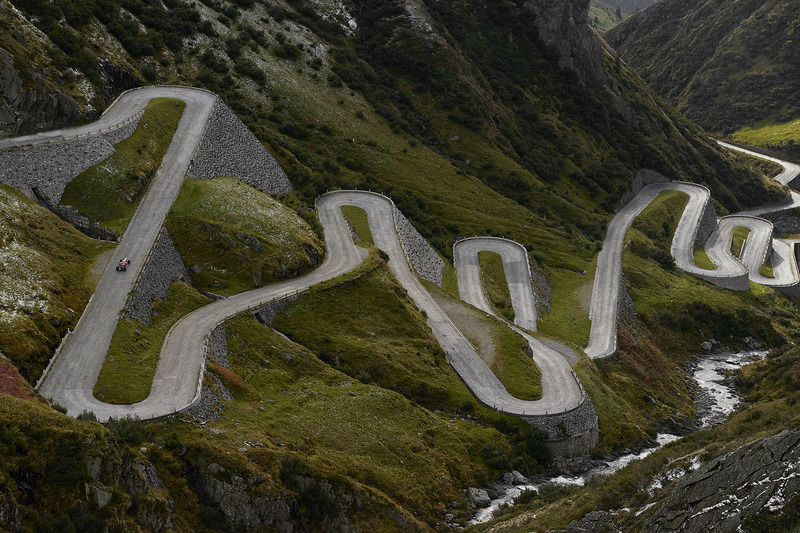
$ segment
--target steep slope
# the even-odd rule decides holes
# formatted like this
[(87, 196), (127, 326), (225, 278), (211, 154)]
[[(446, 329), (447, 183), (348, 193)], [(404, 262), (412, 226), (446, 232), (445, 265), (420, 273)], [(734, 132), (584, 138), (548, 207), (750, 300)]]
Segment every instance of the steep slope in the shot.
[(608, 42), (657, 92), (702, 126), (713, 131), (726, 132), (764, 120), (784, 122), (797, 117), (800, 112), (799, 96), (800, 66), (796, 60), (800, 52), (800, 14), (793, 3), (774, 0), (701, 1), (665, 0), (631, 17), (605, 35)]

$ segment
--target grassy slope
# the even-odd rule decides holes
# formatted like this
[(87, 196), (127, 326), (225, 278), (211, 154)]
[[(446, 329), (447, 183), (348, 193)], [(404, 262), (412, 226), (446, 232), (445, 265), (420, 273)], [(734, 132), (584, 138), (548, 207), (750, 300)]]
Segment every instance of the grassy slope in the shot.
[(729, 138), (734, 142), (745, 145), (761, 146), (776, 151), (796, 160), (800, 157), (800, 120), (794, 119), (787, 122), (778, 123), (773, 121), (760, 122), (753, 126), (745, 126), (730, 134)]
[(591, 0), (589, 8), (589, 24), (600, 33), (604, 33), (620, 23), (623, 19), (617, 16), (615, 8), (605, 3), (594, 0)]
[(203, 305), (209, 303), (210, 299), (200, 294), (195, 290), (180, 282), (173, 282), (165, 300), (154, 302), (153, 315), (147, 325), (138, 320), (120, 319), (113, 336), (109, 350), (94, 388), (94, 395), (99, 399), (108, 403), (129, 404), (144, 400), (149, 394), (163, 341), (170, 327), (182, 316)]
[(343, 206), (341, 209), (344, 216), (360, 239), (359, 244), (370, 246), (374, 245), (370, 229), (366, 212), (361, 208), (350, 206)]
[(71, 205), (88, 218), (119, 235), (124, 232), (139, 203), (148, 183), (155, 173), (170, 143), (185, 105), (181, 100), (158, 98), (148, 104), (135, 132), (127, 139), (115, 145), (116, 153), (104, 161), (86, 170), (67, 185), (61, 200), (61, 205)]
[(16, 190), (0, 184), (0, 210), (4, 214), (0, 221), (0, 349), (16, 366), (27, 380), (33, 383), (40, 377), (52, 352), (58, 345), (67, 328), (75, 324), (88, 299), (95, 281), (91, 280), (89, 272), (95, 257), (112, 246), (88, 238)]
[[(301, 274), (318, 263), (323, 253), (322, 243), (309, 225), (293, 211), (265, 194), (233, 178), (216, 178), (211, 180), (186, 180), (165, 224), (187, 267), (199, 266), (200, 272), (192, 272), (193, 285), (199, 289), (225, 295), (229, 295), (259, 287), (287, 276)], [(237, 236), (243, 233), (255, 237), (264, 248), (256, 253)]]
[(529, 349), (527, 341), (499, 320), (449, 294), (448, 292), (428, 282), (423, 283), (440, 306), (471, 343), (475, 346), (479, 354), (511, 394), (516, 397), (527, 400), (536, 400), (541, 398), (541, 374), (538, 367), (526, 350)]
[(513, 323), (515, 315), (514, 310), (511, 303), (511, 299), (501, 257), (498, 253), (482, 251), (478, 255), (479, 263), (481, 270), (481, 280), (491, 305), (500, 316)]

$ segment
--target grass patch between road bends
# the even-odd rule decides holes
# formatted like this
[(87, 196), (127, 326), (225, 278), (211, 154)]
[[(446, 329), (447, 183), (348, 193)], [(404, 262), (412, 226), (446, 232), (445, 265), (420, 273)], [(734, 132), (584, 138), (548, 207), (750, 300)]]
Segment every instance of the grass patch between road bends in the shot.
[(111, 244), (90, 239), (68, 224), (15, 189), (0, 183), (0, 293), (0, 349), (14, 364), (25, 379), (33, 384), (40, 377), (53, 351), (59, 344), (68, 327), (75, 324), (93, 289), (90, 272), (93, 261), (103, 252), (112, 248)]
[(68, 184), (60, 201), (61, 205), (70, 205), (93, 222), (97, 222), (102, 226), (119, 235), (125, 231), (149, 183), (159, 166), (169, 146), (185, 106), (183, 101), (165, 98), (155, 98), (149, 102), (134, 133), (128, 138), (115, 145), (116, 152), (104, 161), (86, 170)]
[(193, 285), (199, 289), (228, 296), (263, 286), (277, 280), (302, 274), (318, 264), (323, 254), (323, 245), (313, 230), (297, 213), (266, 194), (230, 176), (208, 180), (186, 179), (165, 224), (186, 265), (190, 268)]
[(512, 303), (507, 281), (504, 270), (501, 256), (495, 252), (485, 251), (478, 252), (478, 256), (482, 285), (492, 306), (496, 313), (512, 323), (514, 322), (515, 314)]
[(358, 244), (366, 244), (364, 245), (374, 246), (374, 242), (372, 236), (369, 226), (367, 213), (361, 208), (353, 206), (342, 206), (341, 209), (343, 215), (358, 236), (360, 240)]
[(732, 254), (736, 257), (740, 257), (741, 253), (746, 240), (750, 233), (750, 229), (742, 226), (738, 226), (734, 228), (732, 235), (731, 250)]
[(496, 318), (450, 295), (443, 290), (428, 282), (423, 283), (440, 306), (459, 329), (476, 348), (481, 357), (495, 374), (511, 395), (524, 400), (541, 400), (541, 373), (530, 354), (528, 342), (504, 323)]
[(163, 301), (156, 301), (153, 306), (153, 313), (147, 326), (138, 320), (120, 319), (112, 339), (110, 347), (94, 389), (94, 395), (101, 401), (116, 404), (131, 404), (145, 399), (149, 394), (164, 339), (169, 329), (181, 316), (211, 301), (182, 282), (172, 282), (167, 298)]
[(750, 145), (759, 146), (796, 153), (800, 144), (800, 119), (795, 119), (790, 121), (778, 124), (773, 123), (753, 126), (746, 126), (731, 134), (729, 138), (734, 142), (745, 145)]
[(769, 278), (774, 278), (774, 273), (772, 263), (772, 257), (770, 254), (766, 259), (764, 263), (759, 267), (759, 273), (763, 276)]
[(701, 248), (696, 248), (693, 252), (693, 256), (694, 262), (697, 267), (702, 268), (708, 270), (716, 270), (717, 268), (716, 264), (712, 261), (703, 247), (699, 247)]

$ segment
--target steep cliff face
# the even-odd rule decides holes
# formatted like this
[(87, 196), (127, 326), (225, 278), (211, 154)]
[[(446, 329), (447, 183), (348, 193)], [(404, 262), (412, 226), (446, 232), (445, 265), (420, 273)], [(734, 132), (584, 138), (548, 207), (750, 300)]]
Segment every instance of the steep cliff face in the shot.
[(753, 526), (768, 525), (772, 519), (773, 531), (778, 531), (791, 524), (797, 525), (797, 516), (791, 517), (797, 506), (797, 495), (800, 490), (800, 431), (783, 431), (775, 436), (760, 440), (710, 462), (680, 481), (669, 497), (644, 524), (644, 530), (653, 533), (667, 531), (731, 531), (752, 530)]
[(733, 2), (718, 0), (665, 0), (629, 18), (605, 35), (610, 45), (662, 96), (704, 127), (717, 131), (728, 131), (766, 119), (786, 121), (796, 117), (800, 111), (797, 81), (800, 77), (800, 65), (797, 60), (800, 50), (800, 13), (794, 4), (775, 0), (741, 0)]
[(600, 83), (606, 84), (611, 81), (609, 74), (603, 67), (603, 50), (600, 41), (588, 23), (589, 0), (536, 0), (527, 2), (522, 6), (535, 14), (539, 37), (544, 45), (556, 51), (559, 67), (572, 69), (582, 79), (588, 70)]

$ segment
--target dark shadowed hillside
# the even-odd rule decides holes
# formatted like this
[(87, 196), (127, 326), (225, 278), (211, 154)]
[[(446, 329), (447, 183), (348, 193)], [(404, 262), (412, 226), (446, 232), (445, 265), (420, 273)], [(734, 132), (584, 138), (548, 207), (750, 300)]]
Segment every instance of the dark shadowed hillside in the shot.
[(800, 114), (800, 14), (797, 3), (773, 0), (703, 1), (665, 0), (629, 18), (606, 34), (607, 41), (658, 93), (702, 126), (712, 131), (727, 132), (764, 120), (786, 122)]

